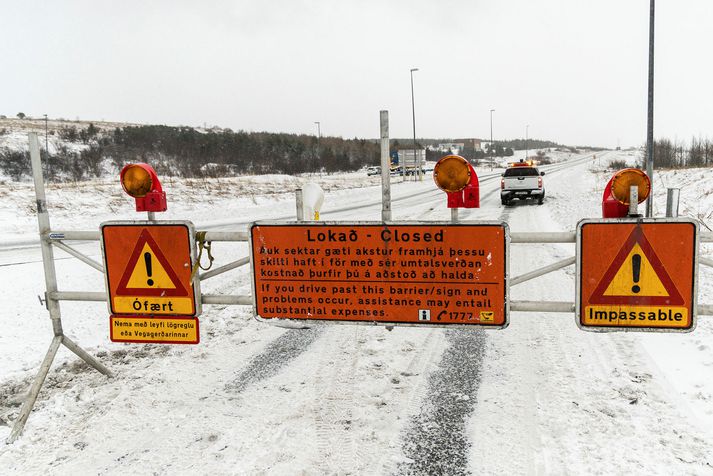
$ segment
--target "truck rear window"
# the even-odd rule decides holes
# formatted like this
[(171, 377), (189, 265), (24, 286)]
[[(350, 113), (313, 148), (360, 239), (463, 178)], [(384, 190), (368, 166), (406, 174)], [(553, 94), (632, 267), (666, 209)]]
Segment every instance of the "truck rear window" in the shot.
[(534, 176), (538, 176), (539, 174), (538, 170), (534, 168), (530, 167), (512, 167), (505, 170), (504, 175), (506, 177)]

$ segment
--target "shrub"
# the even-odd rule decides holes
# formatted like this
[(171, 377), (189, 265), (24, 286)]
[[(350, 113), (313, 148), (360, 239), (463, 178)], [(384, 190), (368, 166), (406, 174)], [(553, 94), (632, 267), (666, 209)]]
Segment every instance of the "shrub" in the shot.
[(608, 169), (614, 171), (620, 170), (625, 168), (629, 168), (629, 165), (623, 160), (614, 160), (609, 163)]

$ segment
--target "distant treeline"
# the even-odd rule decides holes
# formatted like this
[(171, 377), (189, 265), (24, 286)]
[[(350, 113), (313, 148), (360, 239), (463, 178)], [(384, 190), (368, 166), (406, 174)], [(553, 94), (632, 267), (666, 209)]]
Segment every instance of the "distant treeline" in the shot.
[[(318, 172), (352, 171), (368, 165), (377, 165), (380, 161), (380, 145), (378, 139), (348, 139), (279, 133), (233, 131), (228, 129), (201, 130), (190, 127), (175, 127), (155, 125), (129, 126), (110, 129), (71, 124), (50, 132), (50, 157), (44, 149), (44, 141), (40, 140), (46, 179), (53, 181), (77, 181), (99, 177), (108, 172), (114, 172), (129, 162), (148, 162), (162, 175), (186, 177), (215, 177), (251, 174), (292, 174)], [(16, 180), (27, 179), (31, 173), (28, 152), (0, 147), (0, 172)], [(513, 149), (525, 149), (525, 139), (495, 141), (493, 156), (511, 156)], [(460, 153), (472, 162), (490, 155), (490, 150), (476, 150), (465, 141), (465, 149)], [(561, 146), (551, 141), (529, 139), (526, 146), (531, 150)], [(391, 149), (410, 146), (412, 139), (392, 139)], [(418, 138), (418, 147), (441, 143), (445, 140)], [(445, 154), (428, 150), (427, 160), (439, 160)], [(7, 129), (0, 129), (0, 135), (7, 133)]]
[[(348, 139), (291, 134), (234, 132), (229, 130), (201, 131), (188, 127), (150, 126), (131, 126), (102, 131), (92, 125), (81, 130), (73, 126), (61, 128), (57, 135), (67, 143), (82, 143), (83, 147), (71, 149), (63, 145), (49, 157), (42, 151), (48, 180), (79, 180), (100, 176), (108, 164), (119, 168), (127, 163), (140, 161), (150, 163), (159, 174), (186, 177), (208, 177), (271, 173), (290, 174), (309, 172), (330, 172), (355, 170), (367, 165), (379, 164), (380, 158), (380, 144), (364, 139)], [(0, 170), (17, 180), (30, 174), (29, 161), (26, 152), (0, 150)]]
[(523, 150), (528, 149), (530, 150), (546, 148), (556, 148), (562, 146), (552, 141), (533, 139), (510, 139), (512, 140), (507, 140), (499, 141), (501, 140), (494, 141), (496, 145), (500, 145), (505, 148), (510, 148), (516, 150)]
[[(654, 142), (654, 166), (657, 168), (679, 168), (708, 167), (713, 165), (713, 143), (708, 139), (703, 139), (693, 137), (689, 145), (682, 141), (672, 141), (669, 139), (659, 139)], [(646, 147), (642, 146), (640, 153), (642, 159), (642, 163), (645, 164), (646, 158)]]

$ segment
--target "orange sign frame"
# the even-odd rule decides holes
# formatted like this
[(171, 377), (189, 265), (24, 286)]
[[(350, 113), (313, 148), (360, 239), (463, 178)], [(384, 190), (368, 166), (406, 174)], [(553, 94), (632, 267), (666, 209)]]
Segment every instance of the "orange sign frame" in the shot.
[(452, 223), (341, 223), (335, 222), (291, 223), (257, 222), (250, 227), (254, 309), (255, 316), (263, 320), (290, 319), (345, 323), (373, 323), (432, 326), (459, 325), (499, 328), (508, 326), (508, 261), (509, 229), (505, 222)]
[(192, 266), (196, 258), (195, 231), (192, 223), (187, 221), (136, 221), (130, 222), (118, 221), (101, 223), (101, 237), (109, 311), (113, 315), (175, 316), (194, 317), (201, 314), (200, 284), (197, 276), (191, 279)]
[(659, 219), (583, 220), (577, 226), (577, 260), (576, 321), (578, 326), (585, 330), (610, 331), (646, 331), (691, 332), (696, 324), (697, 273), (698, 261), (698, 224), (691, 219)]

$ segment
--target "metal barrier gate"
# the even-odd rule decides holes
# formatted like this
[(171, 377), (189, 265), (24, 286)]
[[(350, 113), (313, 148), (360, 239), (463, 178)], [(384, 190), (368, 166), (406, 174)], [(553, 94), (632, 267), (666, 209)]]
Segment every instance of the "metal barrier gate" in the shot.
[[(68, 231), (51, 229), (46, 200), (37, 133), (29, 133), (31, 161), (37, 205), (39, 233), (46, 287), (45, 302), (52, 325), (54, 336), (17, 419), (7, 440), (8, 444), (13, 443), (20, 435), (33, 408), (60, 345), (64, 345), (92, 367), (108, 377), (114, 376), (111, 371), (64, 334), (61, 317), (60, 301), (107, 301), (107, 292), (73, 291), (59, 291), (54, 262), (53, 247), (58, 248), (100, 272), (105, 273), (104, 266), (70, 246), (65, 242), (78, 241), (100, 241), (100, 231)], [(510, 244), (576, 243), (576, 232), (516, 232), (510, 234)], [(509, 311), (575, 313), (575, 302), (509, 300)], [(508, 285), (513, 286), (529, 281), (575, 264), (577, 257), (573, 256), (509, 279)], [(224, 294), (201, 294), (202, 304), (253, 306), (253, 297), (249, 295)], [(244, 231), (208, 231), (200, 232), (203, 242), (249, 242), (249, 234)], [(244, 257), (198, 275), (201, 282), (250, 263), (250, 257)], [(713, 315), (713, 304), (697, 304), (698, 315)], [(713, 243), (713, 232), (700, 234), (700, 243)], [(699, 263), (713, 268), (713, 259), (699, 256)], [(153, 220), (153, 214), (149, 211), (149, 220)], [(457, 212), (452, 218), (457, 219)]]

